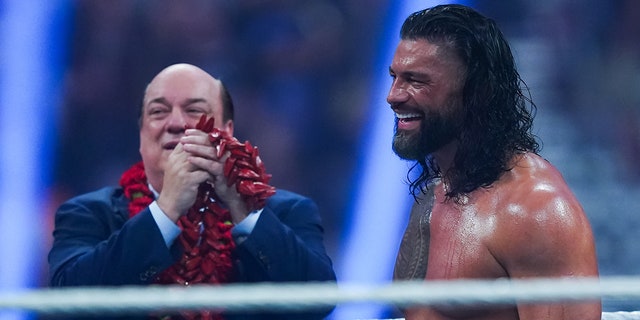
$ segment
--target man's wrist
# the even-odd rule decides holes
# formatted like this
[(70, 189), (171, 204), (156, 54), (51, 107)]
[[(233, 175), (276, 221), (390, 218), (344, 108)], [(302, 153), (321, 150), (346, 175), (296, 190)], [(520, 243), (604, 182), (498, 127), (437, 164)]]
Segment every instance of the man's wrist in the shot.
[(157, 202), (158, 201), (153, 201), (149, 206), (152, 216), (161, 233), (167, 247), (170, 247), (178, 236), (180, 234), (181, 230), (164, 212), (160, 207)]
[(253, 211), (248, 214), (245, 219), (242, 220), (233, 227), (231, 231), (232, 236), (237, 244), (241, 243), (243, 241), (249, 236), (255, 227), (262, 213), (263, 209), (258, 209), (260, 210)]
[(179, 220), (180, 216), (181, 216), (180, 213), (171, 206), (167, 204), (166, 200), (160, 195), (155, 202), (157, 203), (157, 205), (162, 212), (166, 215), (166, 217), (175, 223)]
[(240, 223), (246, 219), (252, 212), (248, 209), (244, 201), (240, 200), (232, 203), (228, 203), (227, 208), (230, 212), (231, 218), (234, 225), (236, 225)]

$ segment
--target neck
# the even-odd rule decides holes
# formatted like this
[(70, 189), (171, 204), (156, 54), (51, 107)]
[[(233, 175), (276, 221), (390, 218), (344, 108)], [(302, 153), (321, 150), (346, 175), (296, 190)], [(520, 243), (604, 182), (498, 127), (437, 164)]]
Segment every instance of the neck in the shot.
[(149, 185), (151, 190), (153, 191), (156, 196), (162, 191), (163, 183), (163, 174), (154, 174), (153, 172), (149, 172), (149, 171), (150, 170), (145, 167), (145, 173), (147, 177), (147, 181)]
[(456, 141), (452, 141), (439, 149), (433, 153), (433, 158), (434, 156), (435, 161), (438, 166), (443, 177), (446, 178), (448, 170), (453, 166), (454, 159), (458, 148), (459, 143)]
[(159, 195), (159, 192), (157, 191), (156, 190), (151, 183), (148, 183), (149, 188), (150, 190), (153, 194), (155, 199), (157, 199)]

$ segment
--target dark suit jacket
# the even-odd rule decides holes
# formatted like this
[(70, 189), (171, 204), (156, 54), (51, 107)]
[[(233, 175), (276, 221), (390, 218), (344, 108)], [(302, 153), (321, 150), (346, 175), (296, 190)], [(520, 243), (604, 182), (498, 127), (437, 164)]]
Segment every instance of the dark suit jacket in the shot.
[[(54, 287), (73, 286), (112, 286), (149, 284), (157, 273), (169, 267), (179, 258), (181, 249), (177, 241), (169, 250), (148, 208), (129, 220), (128, 203), (121, 188), (108, 187), (70, 199), (56, 211), (53, 247), (49, 253), (50, 285)], [(283, 190), (279, 190), (268, 201), (250, 236), (236, 247), (234, 258), (240, 282), (252, 282), (335, 281), (335, 274), (323, 243), (323, 231), (317, 206), (311, 199)], [(320, 319), (332, 310), (325, 310), (313, 315), (278, 315), (256, 314), (246, 317), (242, 315), (227, 315), (229, 319), (306, 319)]]

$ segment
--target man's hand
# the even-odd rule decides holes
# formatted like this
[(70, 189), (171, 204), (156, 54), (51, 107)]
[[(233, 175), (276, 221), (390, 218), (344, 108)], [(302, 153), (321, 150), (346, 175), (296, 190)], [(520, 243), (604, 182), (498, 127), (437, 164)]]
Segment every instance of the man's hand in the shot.
[(182, 144), (178, 144), (169, 157), (164, 171), (163, 186), (162, 191), (157, 200), (158, 205), (172, 221), (177, 222), (180, 217), (188, 212), (189, 208), (194, 204), (198, 192), (198, 188), (201, 183), (211, 180), (212, 176), (207, 172), (193, 165), (189, 160), (190, 154), (185, 151)]
[(224, 174), (224, 165), (226, 160), (229, 156), (228, 152), (218, 158), (216, 149), (210, 142), (207, 134), (199, 130), (193, 129), (188, 129), (180, 141), (184, 151), (189, 154), (188, 161), (195, 167), (208, 173), (213, 179), (209, 181), (213, 184), (216, 195), (219, 199), (230, 211), (232, 222), (236, 224), (243, 220), (249, 214), (249, 210), (241, 196), (238, 192), (235, 185), (227, 186), (227, 179)]

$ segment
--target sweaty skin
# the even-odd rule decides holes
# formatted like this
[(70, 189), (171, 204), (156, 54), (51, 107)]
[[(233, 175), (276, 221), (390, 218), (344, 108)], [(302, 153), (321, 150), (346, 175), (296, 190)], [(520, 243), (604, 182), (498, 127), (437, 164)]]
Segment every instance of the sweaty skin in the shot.
[[(426, 276), (426, 280), (439, 280), (469, 278), (491, 279), (496, 278), (565, 277), (594, 277), (598, 275), (594, 243), (590, 226), (581, 206), (567, 186), (559, 172), (545, 160), (533, 153), (526, 153), (514, 159), (515, 166), (489, 188), (481, 188), (471, 193), (461, 204), (451, 200), (444, 201), (444, 183), (438, 183), (435, 188), (435, 199), (431, 217), (429, 255)], [(521, 305), (514, 307), (461, 309), (450, 307), (408, 309), (405, 314), (407, 320), (430, 319), (521, 320), (566, 319), (600, 319), (588, 316), (600, 313), (600, 302)]]
[[(425, 280), (555, 277), (598, 277), (598, 272), (594, 241), (590, 226), (582, 208), (559, 173), (550, 163), (533, 153), (519, 153), (510, 160), (507, 171), (488, 187), (477, 189), (457, 200), (445, 198), (445, 182), (459, 147), (457, 137), (459, 131), (464, 130), (461, 114), (465, 107), (462, 98), (466, 68), (459, 56), (445, 44), (430, 42), (424, 39), (402, 39), (398, 46), (389, 69), (393, 81), (386, 100), (397, 117), (394, 151), (406, 160), (421, 160), (426, 153), (432, 156), (444, 178), (433, 186), (434, 197), (427, 233), (424, 225), (408, 227), (398, 257), (396, 278), (421, 278), (415, 273), (422, 272)], [(585, 303), (525, 304), (506, 306), (478, 306), (470, 308), (440, 306), (429, 308), (411, 308), (404, 310), (406, 320), (472, 319), (477, 320), (525, 320), (566, 319), (596, 320), (601, 318), (601, 306), (599, 301)]]

